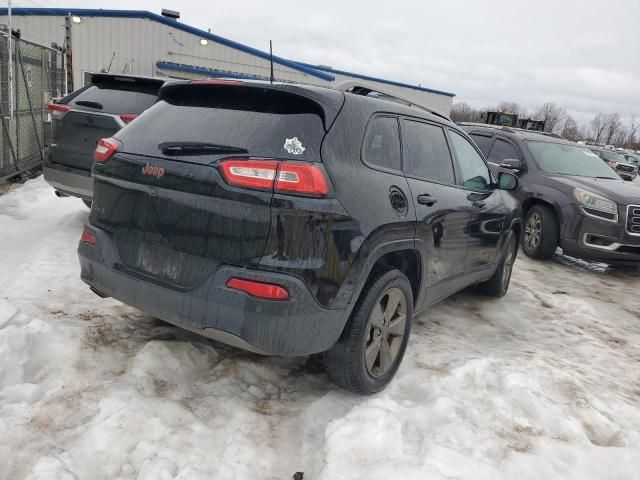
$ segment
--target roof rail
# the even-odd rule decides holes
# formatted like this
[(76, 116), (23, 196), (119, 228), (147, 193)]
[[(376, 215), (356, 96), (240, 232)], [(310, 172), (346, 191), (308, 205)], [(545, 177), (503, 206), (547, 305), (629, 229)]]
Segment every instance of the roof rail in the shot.
[(367, 96), (372, 93), (376, 93), (380, 95), (382, 99), (419, 108), (446, 120), (451, 121), (449, 117), (432, 109), (432, 108), (396, 94), (385, 88), (376, 86), (375, 88), (368, 86), (364, 86), (356, 80), (346, 80), (336, 84), (333, 88), (341, 91), (363, 96)]
[(458, 125), (463, 126), (475, 126), (492, 129), (505, 131), (509, 133), (516, 133), (516, 130), (522, 130), (520, 129), (516, 129), (513, 127), (496, 125), (488, 124), (477, 122), (457, 122)]

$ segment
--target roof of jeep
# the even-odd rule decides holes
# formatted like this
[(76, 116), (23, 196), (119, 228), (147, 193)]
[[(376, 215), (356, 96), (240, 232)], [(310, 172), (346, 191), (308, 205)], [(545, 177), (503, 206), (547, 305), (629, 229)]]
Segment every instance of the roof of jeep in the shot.
[(375, 110), (384, 112), (418, 117), (435, 121), (459, 128), (447, 117), (436, 112), (418, 106), (408, 105), (388, 99), (363, 95), (347, 91), (338, 90), (334, 88), (296, 83), (261, 81), (263, 80), (244, 80), (215, 78), (217, 79), (202, 79), (187, 81), (179, 81), (169, 84), (165, 84), (160, 91), (160, 99), (171, 90), (187, 85), (201, 84), (222, 85), (234, 85), (252, 87), (261, 87), (298, 94), (320, 103), (328, 116), (329, 124), (337, 116), (344, 102), (343, 101), (346, 96), (351, 96), (376, 107)]

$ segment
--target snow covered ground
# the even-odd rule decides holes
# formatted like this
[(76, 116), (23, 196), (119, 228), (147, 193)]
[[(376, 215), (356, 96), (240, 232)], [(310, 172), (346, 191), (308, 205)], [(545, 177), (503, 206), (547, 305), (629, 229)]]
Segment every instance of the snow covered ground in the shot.
[(464, 291), (416, 319), (407, 356), (393, 384), (385, 391), (373, 397), (358, 397), (335, 388), (315, 365), (302, 359), (265, 358), (228, 347), (175, 328), (113, 300), (97, 298), (80, 280), (75, 249), (88, 211), (78, 199), (58, 199), (40, 178), (0, 196), (0, 478), (5, 479), (206, 479), (292, 479), (295, 472), (304, 472), (304, 479), (639, 479), (640, 467), (640, 278), (635, 274), (614, 271), (561, 257), (545, 264), (518, 258), (509, 294), (502, 300), (490, 300)]

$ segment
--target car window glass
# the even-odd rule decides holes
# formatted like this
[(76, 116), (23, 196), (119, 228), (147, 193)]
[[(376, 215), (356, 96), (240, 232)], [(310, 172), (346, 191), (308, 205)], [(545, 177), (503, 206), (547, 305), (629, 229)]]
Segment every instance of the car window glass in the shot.
[(88, 87), (80, 94), (76, 96), (67, 103), (73, 107), (106, 113), (120, 114), (127, 113), (137, 114), (141, 113), (153, 105), (157, 98), (158, 86), (151, 86), (123, 85), (119, 83), (102, 82), (97, 84), (93, 84)]
[(404, 171), (408, 174), (444, 183), (452, 184), (455, 182), (453, 166), (450, 152), (446, 140), (444, 130), (440, 127), (430, 124), (413, 121), (404, 121), (402, 126)]
[(503, 161), (507, 159), (519, 159), (519, 155), (517, 151), (513, 145), (505, 141), (498, 138), (494, 144), (488, 157), (488, 161), (499, 164)]
[(473, 140), (483, 153), (486, 157), (488, 155), (492, 140), (491, 136), (481, 134), (473, 133), (470, 135)]
[(370, 164), (390, 169), (401, 170), (400, 144), (398, 123), (396, 118), (392, 117), (375, 117), (369, 124), (365, 137), (363, 148), (363, 159)]
[(460, 168), (462, 176), (462, 182), (464, 187), (472, 190), (485, 191), (490, 188), (491, 178), (488, 168), (482, 158), (470, 142), (457, 132), (450, 130), (452, 142)]

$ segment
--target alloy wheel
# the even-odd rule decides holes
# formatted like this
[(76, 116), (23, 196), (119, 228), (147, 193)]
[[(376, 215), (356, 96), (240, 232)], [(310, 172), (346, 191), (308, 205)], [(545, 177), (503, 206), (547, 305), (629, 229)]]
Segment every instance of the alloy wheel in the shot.
[(542, 219), (539, 213), (534, 211), (529, 217), (525, 229), (525, 245), (529, 251), (535, 251), (540, 244), (541, 239), (542, 223)]
[(393, 366), (399, 354), (405, 333), (407, 305), (405, 296), (401, 289), (394, 287), (384, 292), (370, 313), (365, 338), (365, 363), (367, 371), (372, 377), (379, 377), (387, 373)]

